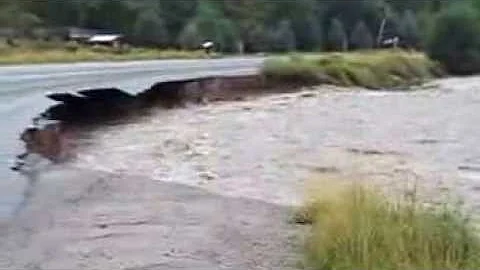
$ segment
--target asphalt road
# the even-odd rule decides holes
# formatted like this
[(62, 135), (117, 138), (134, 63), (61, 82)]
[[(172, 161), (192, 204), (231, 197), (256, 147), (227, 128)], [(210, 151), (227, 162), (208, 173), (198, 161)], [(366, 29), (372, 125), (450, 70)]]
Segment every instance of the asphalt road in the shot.
[(202, 76), (221, 75), (244, 75), (257, 72), (263, 60), (262, 58), (229, 58), (227, 59), (195, 60), (170, 60), (148, 61), (56, 64), (0, 67), (0, 124), (1, 128), (0, 143), (0, 218), (7, 216), (12, 212), (13, 206), (18, 204), (21, 199), (25, 181), (22, 177), (9, 169), (14, 157), (22, 151), (22, 145), (18, 138), (23, 129), (30, 124), (32, 118), (54, 103), (46, 98), (45, 94), (51, 92), (72, 92), (89, 88), (110, 87), (117, 87), (132, 93), (137, 93), (159, 81), (190, 78)]

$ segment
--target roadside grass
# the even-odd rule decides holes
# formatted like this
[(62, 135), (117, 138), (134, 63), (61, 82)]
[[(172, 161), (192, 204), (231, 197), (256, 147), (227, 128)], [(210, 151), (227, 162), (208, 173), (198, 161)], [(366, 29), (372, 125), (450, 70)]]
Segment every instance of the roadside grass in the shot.
[(392, 201), (373, 189), (357, 184), (340, 184), (326, 183), (321, 189), (313, 192), (308, 203), (296, 216), (296, 221), (300, 223), (309, 223), (312, 227), (305, 246), (305, 265), (307, 269), (330, 270), (387, 270), (466, 269), (480, 269), (480, 239), (477, 231), (467, 215), (461, 212), (459, 206), (446, 203), (440, 207), (428, 207), (418, 201), (416, 191), (397, 201)]
[[(32, 44), (29, 43), (20, 45), (17, 47), (9, 47), (5, 45), (0, 46), (0, 63), (5, 65), (12, 64), (61, 63), (89, 61), (115, 61), (138, 60), (175, 59), (190, 59), (207, 58), (205, 52), (201, 50), (191, 51), (168, 49), (132, 48), (125, 48), (121, 49), (99, 46), (80, 46), (75, 44), (44, 42)], [(218, 54), (212, 57), (218, 57)]]
[(402, 50), (374, 50), (370, 51), (363, 51), (343, 53), (295, 54), (284, 57), (279, 56), (271, 58), (266, 61), (263, 67), (262, 72), (268, 80), (276, 82), (299, 83), (308, 85), (323, 84), (332, 84), (342, 86), (358, 86), (373, 89), (391, 88), (412, 85), (421, 83), (429, 79), (442, 75), (442, 71), (436, 63), (432, 61), (422, 53), (402, 51)]

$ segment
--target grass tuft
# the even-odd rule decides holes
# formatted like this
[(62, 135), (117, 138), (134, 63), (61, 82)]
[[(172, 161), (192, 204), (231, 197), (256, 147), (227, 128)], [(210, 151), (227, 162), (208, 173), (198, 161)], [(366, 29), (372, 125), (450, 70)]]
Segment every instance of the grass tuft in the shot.
[(428, 208), (417, 201), (415, 192), (411, 193), (402, 200), (393, 202), (374, 190), (357, 184), (347, 185), (331, 184), (322, 186), (322, 191), (316, 191), (307, 205), (296, 216), (297, 222), (313, 224), (306, 245), (306, 263), (309, 268), (321, 270), (378, 270), (457, 269), (480, 269), (480, 239), (468, 217), (455, 207), (446, 204), (438, 208)]
[(342, 86), (359, 86), (371, 89), (391, 88), (395, 87), (421, 83), (425, 80), (435, 77), (440, 76), (442, 73), (438, 65), (427, 58), (424, 54), (418, 53), (414, 53), (398, 50), (384, 50), (382, 51), (369, 51), (342, 53), (329, 53), (312, 55), (312, 54), (305, 55), (295, 54), (288, 57), (279, 57), (268, 59), (264, 65), (263, 69), (263, 73), (267, 79), (277, 82), (301, 83), (309, 85), (326, 83)]

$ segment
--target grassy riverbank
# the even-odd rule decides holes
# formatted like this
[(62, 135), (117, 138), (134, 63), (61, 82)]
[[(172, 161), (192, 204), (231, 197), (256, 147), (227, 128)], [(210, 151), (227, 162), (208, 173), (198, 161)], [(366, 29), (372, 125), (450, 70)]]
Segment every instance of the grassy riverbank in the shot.
[(332, 84), (342, 86), (359, 86), (372, 89), (389, 88), (421, 83), (428, 79), (442, 75), (441, 70), (437, 64), (432, 61), (422, 53), (416, 53), (397, 50), (384, 50), (382, 51), (371, 51), (340, 53), (308, 54), (297, 54), (286, 57), (277, 57), (267, 60), (263, 68), (263, 73), (267, 79), (272, 81), (310, 85), (317, 84)]
[(61, 63), (91, 61), (115, 61), (138, 60), (173, 59), (191, 59), (206, 58), (205, 52), (200, 50), (196, 51), (186, 51), (169, 49), (165, 50), (145, 48), (130, 48), (118, 49), (98, 46), (94, 47), (88, 46), (80, 46), (64, 44), (59, 44), (43, 43), (33, 45), (29, 44), (16, 47), (8, 47), (6, 46), (0, 47), (0, 64), (6, 65), (11, 64), (24, 64), (47, 63)]
[(418, 202), (415, 192), (407, 194), (401, 201), (392, 201), (369, 189), (361, 186), (353, 185), (326, 184), (322, 186), (322, 191), (315, 193), (303, 211), (299, 212), (298, 221), (312, 224), (311, 233), (307, 241), (306, 250), (306, 259), (308, 266), (319, 270), (368, 269), (372, 270), (403, 269), (480, 269), (480, 239), (473, 226), (469, 221), (468, 216), (464, 216), (457, 207), (446, 204), (437, 208), (428, 208)]

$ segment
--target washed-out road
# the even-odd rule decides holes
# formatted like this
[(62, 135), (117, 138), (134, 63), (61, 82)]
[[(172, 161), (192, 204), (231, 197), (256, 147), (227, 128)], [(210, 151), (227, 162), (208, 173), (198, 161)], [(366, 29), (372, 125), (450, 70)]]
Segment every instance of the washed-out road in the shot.
[(263, 58), (247, 58), (210, 59), (206, 60), (168, 60), (148, 61), (57, 64), (10, 66), (0, 67), (0, 190), (0, 218), (10, 216), (15, 207), (21, 199), (25, 186), (25, 179), (9, 169), (15, 156), (22, 152), (22, 143), (19, 139), (20, 133), (31, 123), (31, 119), (54, 103), (45, 97), (46, 92), (73, 92), (84, 89), (108, 87), (116, 87), (127, 91), (133, 95), (160, 81), (194, 78), (201, 76), (224, 75), (243, 75), (257, 73)]

